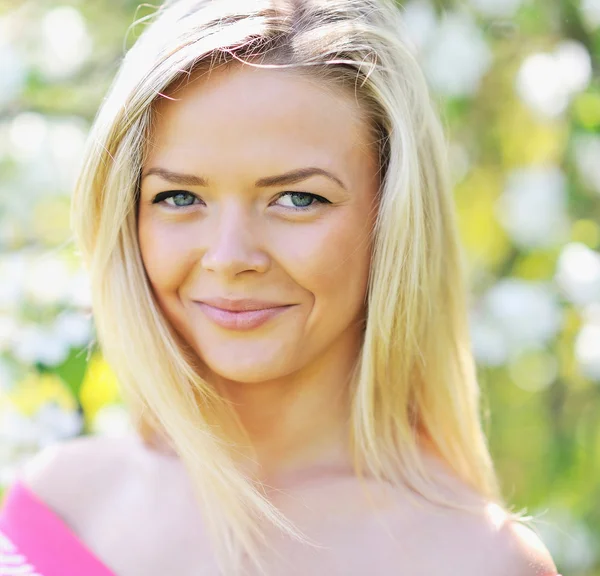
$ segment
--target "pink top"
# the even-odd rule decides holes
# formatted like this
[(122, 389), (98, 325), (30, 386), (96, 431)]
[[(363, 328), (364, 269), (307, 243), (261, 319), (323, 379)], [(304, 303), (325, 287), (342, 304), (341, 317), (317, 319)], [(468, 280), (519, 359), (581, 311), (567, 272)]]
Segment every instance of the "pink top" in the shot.
[(92, 554), (59, 517), (30, 491), (23, 483), (17, 481), (7, 493), (0, 514), (0, 574), (8, 576), (117, 576), (111, 570)]

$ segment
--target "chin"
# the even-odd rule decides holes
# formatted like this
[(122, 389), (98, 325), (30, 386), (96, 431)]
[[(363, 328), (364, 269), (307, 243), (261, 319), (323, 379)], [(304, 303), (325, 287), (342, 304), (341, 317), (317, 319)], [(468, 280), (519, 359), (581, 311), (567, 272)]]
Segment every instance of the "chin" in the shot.
[(198, 354), (202, 362), (208, 369), (207, 380), (212, 373), (219, 379), (235, 382), (253, 384), (274, 380), (287, 376), (298, 369), (297, 365), (292, 365), (287, 361), (283, 361), (279, 358), (274, 358), (270, 356), (251, 355), (237, 355), (230, 353), (223, 358), (206, 353)]

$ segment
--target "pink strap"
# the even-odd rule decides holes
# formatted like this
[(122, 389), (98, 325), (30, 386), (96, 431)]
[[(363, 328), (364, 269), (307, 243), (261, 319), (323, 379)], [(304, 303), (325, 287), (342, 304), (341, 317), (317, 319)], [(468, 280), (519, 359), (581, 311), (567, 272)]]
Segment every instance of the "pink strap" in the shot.
[[(14, 546), (16, 552), (24, 557), (23, 561), (33, 566), (37, 575), (46, 576), (115, 576), (77, 537), (55, 513), (32, 493), (22, 482), (17, 481), (7, 493), (0, 514), (0, 531)], [(7, 567), (0, 564), (0, 573)], [(0, 562), (9, 562), (8, 557)], [(11, 562), (15, 562), (13, 554)]]

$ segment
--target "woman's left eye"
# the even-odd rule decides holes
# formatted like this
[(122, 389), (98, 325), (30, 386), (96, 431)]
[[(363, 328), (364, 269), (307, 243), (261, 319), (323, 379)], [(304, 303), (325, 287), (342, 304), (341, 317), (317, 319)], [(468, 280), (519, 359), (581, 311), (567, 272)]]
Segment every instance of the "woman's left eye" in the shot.
[(193, 205), (198, 198), (190, 192), (176, 190), (174, 191), (170, 191), (157, 194), (153, 200), (153, 203), (164, 203), (172, 207), (184, 207)]
[(309, 193), (297, 192), (285, 192), (278, 197), (277, 201), (284, 199), (287, 201), (278, 205), (297, 210), (301, 210), (312, 207), (316, 204), (320, 204), (331, 203), (326, 199), (317, 195)]

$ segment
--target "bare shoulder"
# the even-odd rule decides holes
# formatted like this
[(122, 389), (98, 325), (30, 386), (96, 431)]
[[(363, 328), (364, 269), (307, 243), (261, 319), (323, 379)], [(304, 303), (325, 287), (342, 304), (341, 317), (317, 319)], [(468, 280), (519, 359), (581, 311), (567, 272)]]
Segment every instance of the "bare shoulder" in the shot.
[(71, 488), (84, 483), (92, 483), (104, 472), (110, 470), (117, 471), (130, 460), (133, 450), (134, 439), (130, 437), (119, 438), (95, 436), (82, 436), (63, 442), (54, 444), (43, 449), (26, 462), (20, 471), (19, 478), (26, 485), (36, 494), (46, 501), (46, 496), (51, 499), (59, 492), (63, 491), (67, 487)]
[(116, 438), (98, 437), (82, 437), (45, 449), (29, 461), (20, 471), (19, 478), (36, 496), (55, 512), (83, 543), (116, 574), (142, 574), (149, 576), (156, 574), (191, 574), (206, 562), (207, 546), (201, 547), (202, 521), (194, 500), (191, 485), (179, 459), (148, 447), (135, 435)]
[(411, 529), (417, 549), (421, 546), (421, 556), (426, 557), (425, 551), (434, 543), (436, 553), (426, 559), (428, 569), (423, 573), (450, 574), (459, 574), (466, 576), (556, 576), (557, 570), (549, 552), (535, 532), (498, 504), (488, 501), (454, 478), (445, 477), (450, 490), (443, 495), (462, 505), (470, 507), (472, 511), (453, 509), (427, 502), (410, 507), (412, 520)]
[(501, 576), (510, 574), (512, 576), (557, 576), (557, 570), (549, 552), (535, 532), (503, 508), (495, 503), (488, 503), (482, 508), (482, 513), (474, 516), (458, 514), (456, 520), (456, 528), (463, 533), (458, 543), (458, 548), (463, 550), (466, 564), (464, 574), (479, 574), (484, 573), (490, 576)]
[(39, 499), (56, 512), (73, 527), (78, 526), (84, 515), (93, 513), (92, 507), (101, 510), (103, 506), (139, 474), (147, 459), (143, 445), (136, 435), (119, 437), (84, 436), (47, 447), (31, 458), (20, 470), (19, 478)]
[(500, 564), (505, 566), (504, 573), (519, 576), (556, 576), (557, 570), (548, 550), (533, 530), (520, 521), (507, 519), (506, 519), (498, 531), (494, 547)]
[[(479, 512), (469, 512), (433, 506), (427, 511), (427, 505), (413, 515), (409, 537), (414, 543), (414, 549), (418, 557), (424, 559), (428, 569), (423, 573), (448, 574), (458, 574), (470, 576), (557, 576), (557, 570), (549, 552), (535, 532), (517, 520), (508, 512), (496, 504), (490, 503), (483, 506)], [(435, 553), (431, 554), (433, 545)]]

